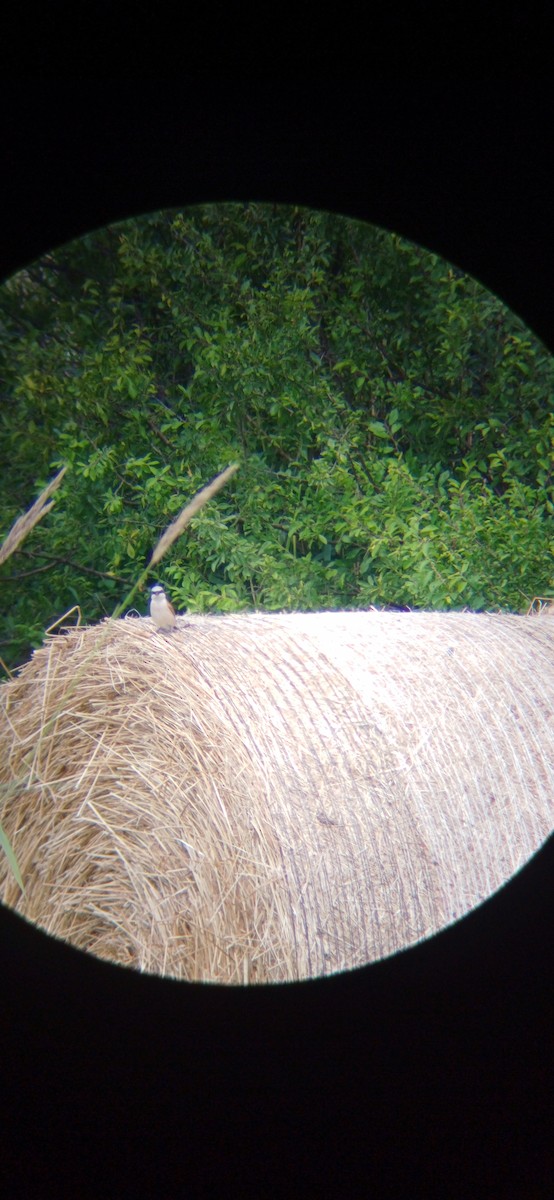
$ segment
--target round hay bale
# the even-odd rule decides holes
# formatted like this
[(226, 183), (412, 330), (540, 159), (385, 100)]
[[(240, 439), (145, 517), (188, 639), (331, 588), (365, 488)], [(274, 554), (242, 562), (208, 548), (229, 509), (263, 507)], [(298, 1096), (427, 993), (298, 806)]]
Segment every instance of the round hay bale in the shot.
[(49, 933), (113, 962), (183, 979), (231, 983), (293, 980), (324, 975), (380, 959), (441, 929), (485, 899), (526, 862), (552, 830), (554, 802), (554, 627), (550, 621), (513, 615), (358, 612), (179, 617), (176, 632), (163, 635), (148, 618), (113, 621), (52, 637), (15, 678), (0, 687), (0, 777), (5, 789), (1, 819), (15, 851), (27, 891), (22, 895), (3, 856), (0, 861), (0, 898)]

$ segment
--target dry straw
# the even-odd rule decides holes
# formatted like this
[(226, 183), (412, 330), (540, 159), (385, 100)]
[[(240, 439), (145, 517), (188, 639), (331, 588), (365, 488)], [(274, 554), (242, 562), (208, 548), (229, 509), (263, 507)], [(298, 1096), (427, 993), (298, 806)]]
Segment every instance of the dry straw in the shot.
[[(118, 617), (127, 609), (136, 593), (144, 584), (153, 566), (157, 564), (193, 518), (238, 470), (238, 464), (232, 464), (195, 495), (166, 530), (156, 545), (147, 566), (135, 582), (125, 599), (116, 607), (112, 619)], [(32, 529), (51, 508), (53, 501), (47, 502), (60, 483), (66, 471), (65, 466), (48, 485), (30, 509), (16, 521), (0, 549), (0, 563), (6, 560), (18, 547)], [(65, 703), (78, 686), (89, 667), (90, 659), (103, 651), (103, 644), (111, 635), (111, 626), (108, 621), (104, 626), (102, 636), (82, 659), (58, 706), (52, 709), (41, 728), (40, 735), (42, 742), (55, 726)], [(7, 833), (1, 822), (0, 811), (0, 848), (5, 854), (16, 881), (21, 890), (25, 890), (17, 859)], [(4, 801), (21, 787), (21, 781), (26, 779), (30, 749), (20, 763), (20, 776), (2, 789)], [(61, 618), (57, 625), (75, 610), (73, 608)], [(78, 610), (80, 623), (80, 606), (73, 606)], [(51, 626), (47, 634), (55, 627)]]
[(175, 634), (158, 633), (149, 618), (121, 620), (52, 637), (15, 678), (0, 687), (0, 778), (7, 789), (2, 816), (26, 883), (23, 896), (6, 863), (0, 860), (0, 897), (45, 930), (107, 960), (180, 979), (235, 983), (291, 980), (325, 974), (379, 959), (434, 933), (492, 893), (531, 857), (554, 825), (554, 626), (548, 619), (503, 615), (357, 612), (179, 617)]
[[(52, 508), (54, 501), (50, 498), (57, 489), (66, 471), (64, 466), (45, 488), (31, 507), (15, 521), (0, 547), (0, 565), (4, 563), (17, 549), (35, 526)], [(0, 821), (0, 849), (5, 855), (10, 868), (23, 891), (24, 887), (12, 846)], [(0, 663), (5, 667), (4, 661), (0, 659)]]

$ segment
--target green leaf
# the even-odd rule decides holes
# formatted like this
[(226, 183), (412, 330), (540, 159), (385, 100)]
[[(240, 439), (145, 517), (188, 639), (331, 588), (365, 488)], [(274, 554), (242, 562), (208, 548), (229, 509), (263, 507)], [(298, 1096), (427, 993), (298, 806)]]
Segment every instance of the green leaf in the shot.
[(6, 856), (10, 868), (21, 890), (25, 893), (25, 889), (18, 865), (17, 860), (10, 842), (0, 822), (0, 845)]

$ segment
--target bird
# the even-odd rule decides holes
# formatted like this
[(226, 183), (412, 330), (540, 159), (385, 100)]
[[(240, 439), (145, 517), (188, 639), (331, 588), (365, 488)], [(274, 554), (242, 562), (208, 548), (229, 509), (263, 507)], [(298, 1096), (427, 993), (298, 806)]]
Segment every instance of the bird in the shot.
[(174, 608), (168, 599), (161, 585), (155, 584), (150, 590), (150, 614), (154, 622), (159, 629), (163, 631), (175, 628), (176, 624), (176, 617)]

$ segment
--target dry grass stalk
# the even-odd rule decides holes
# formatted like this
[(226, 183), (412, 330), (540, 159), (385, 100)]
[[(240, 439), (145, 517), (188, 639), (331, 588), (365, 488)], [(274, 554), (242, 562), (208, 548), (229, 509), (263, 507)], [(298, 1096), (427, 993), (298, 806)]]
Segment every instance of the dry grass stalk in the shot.
[(528, 610), (526, 615), (554, 615), (554, 597), (534, 597)]
[(173, 636), (156, 634), (149, 619), (128, 619), (52, 637), (15, 679), (0, 686), (0, 779), (7, 789), (2, 818), (16, 851), (28, 892), (22, 896), (6, 864), (0, 861), (0, 897), (41, 928), (101, 957), (145, 971), (219, 983), (278, 981), (318, 976), (373, 961), (432, 934), (492, 893), (527, 861), (552, 830), (554, 782), (554, 629), (550, 622), (529, 622), (525, 616), (363, 612), (180, 617)]
[(58, 487), (66, 471), (65, 466), (50, 482), (29, 510), (16, 520), (0, 547), (0, 565), (11, 556), (35, 526), (50, 510), (54, 501), (48, 499)]
[(164, 532), (153, 551), (149, 564), (150, 568), (156, 565), (174, 542), (182, 533), (191, 520), (201, 509), (228, 481), (238, 470), (238, 464), (232, 464), (222, 472), (204, 488), (199, 491)]

